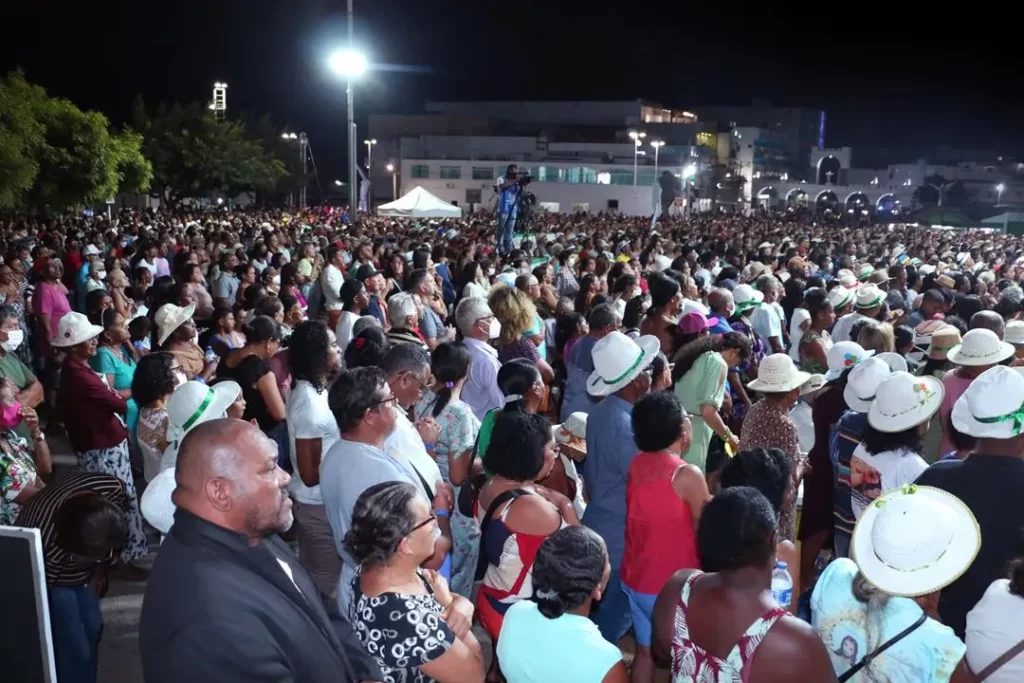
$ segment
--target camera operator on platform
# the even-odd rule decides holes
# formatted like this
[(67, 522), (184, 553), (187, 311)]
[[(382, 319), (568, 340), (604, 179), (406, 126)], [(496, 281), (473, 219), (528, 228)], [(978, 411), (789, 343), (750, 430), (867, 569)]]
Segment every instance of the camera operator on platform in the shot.
[(497, 246), (500, 256), (506, 256), (514, 249), (513, 236), (518, 214), (519, 197), (522, 190), (519, 181), (518, 167), (513, 163), (507, 167), (505, 176), (498, 178), (496, 184), (499, 193), (498, 210), (498, 233)]

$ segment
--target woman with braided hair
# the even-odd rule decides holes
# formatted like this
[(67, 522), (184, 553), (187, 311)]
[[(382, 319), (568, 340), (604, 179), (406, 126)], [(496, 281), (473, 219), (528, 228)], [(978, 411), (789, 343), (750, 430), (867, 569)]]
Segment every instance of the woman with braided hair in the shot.
[(604, 541), (597, 533), (583, 526), (569, 526), (553, 533), (539, 546), (533, 567), (533, 597), (515, 604), (507, 611), (498, 645), (498, 656), (503, 674), (509, 683), (545, 683), (551, 681), (570, 681), (574, 683), (627, 683), (629, 676), (619, 648), (603, 638), (598, 628), (588, 617), (594, 603), (601, 599), (610, 575), (609, 559)]

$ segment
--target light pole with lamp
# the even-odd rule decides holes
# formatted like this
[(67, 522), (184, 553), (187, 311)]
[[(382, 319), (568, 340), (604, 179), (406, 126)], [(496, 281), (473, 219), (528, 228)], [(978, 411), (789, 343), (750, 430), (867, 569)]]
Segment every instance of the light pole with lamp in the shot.
[(363, 141), (367, 148), (367, 161), (366, 166), (368, 173), (368, 177), (372, 172), (372, 168), (371, 164), (372, 156), (372, 146), (378, 143), (376, 139), (368, 139)]
[(655, 149), (655, 157), (654, 168), (655, 182), (657, 182), (658, 170), (658, 161), (660, 148), (662, 148), (666, 143), (660, 140), (651, 140), (650, 145)]
[(303, 180), (298, 192), (298, 209), (306, 209), (307, 187), (307, 170), (308, 148), (308, 138), (305, 132), (298, 133), (282, 133), (282, 139), (289, 141), (298, 141), (302, 176)]
[(391, 175), (392, 183), (392, 187), (393, 201), (397, 199), (397, 175), (394, 164), (388, 163), (386, 169)]
[(634, 186), (637, 186), (638, 166), (638, 158), (640, 149), (642, 145), (642, 139), (646, 138), (646, 133), (641, 131), (629, 131), (628, 135), (634, 142)]
[(997, 192), (997, 199), (996, 206), (999, 206), (1001, 203), (1001, 196), (1005, 188), (1005, 183), (998, 183), (995, 188)]
[[(356, 152), (354, 110), (354, 81), (365, 73), (367, 66), (366, 57), (360, 52), (350, 47), (333, 53), (329, 59), (329, 66), (337, 74), (345, 78), (347, 82), (346, 92), (347, 96), (347, 126), (349, 186), (349, 211), (350, 219), (354, 219), (358, 207), (357, 186)], [(350, 24), (350, 43), (351, 41), (351, 22)]]

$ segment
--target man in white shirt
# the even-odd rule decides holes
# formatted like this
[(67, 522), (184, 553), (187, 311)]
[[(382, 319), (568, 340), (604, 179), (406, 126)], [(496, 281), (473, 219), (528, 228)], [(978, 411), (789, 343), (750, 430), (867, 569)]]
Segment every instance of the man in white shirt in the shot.
[(461, 400), (468, 404), (478, 419), (482, 419), (491, 410), (504, 405), (504, 397), (497, 384), (497, 374), (500, 367), (496, 350), (489, 344), (489, 340), (497, 337), (500, 331), (500, 324), (490, 309), (485, 299), (478, 297), (470, 297), (462, 300), (457, 307), (455, 314), (456, 323), (464, 338), (464, 342), (471, 355), (469, 374), (461, 393)]
[(338, 246), (332, 245), (327, 252), (328, 261), (320, 277), (320, 285), (323, 293), (324, 309), (328, 314), (328, 324), (331, 329), (336, 329), (343, 307), (340, 290), (344, 282), (342, 251)]
[[(380, 368), (369, 367), (343, 372), (331, 387), (329, 402), (342, 436), (326, 454), (320, 469), (320, 489), (337, 550), (343, 562), (337, 593), (337, 603), (342, 614), (348, 614), (353, 579), (357, 566), (344, 547), (344, 539), (351, 526), (353, 508), (360, 495), (371, 486), (390, 481), (404, 481), (422, 490), (422, 481), (408, 459), (385, 451), (385, 443), (396, 426), (401, 409), (388, 384), (386, 375)], [(435, 513), (446, 529), (453, 502), (451, 488), (439, 485), (431, 505)], [(450, 547), (450, 537), (437, 540), (437, 547), (443, 558)], [(437, 570), (442, 564), (431, 561), (424, 565)]]
[(354, 324), (360, 318), (360, 313), (368, 304), (368, 295), (362, 282), (353, 278), (348, 278), (341, 286), (340, 295), (343, 305), (335, 331), (338, 346), (343, 352), (354, 337), (353, 330)]
[(774, 353), (785, 353), (785, 347), (783, 341), (782, 322), (774, 305), (775, 300), (778, 289), (778, 281), (773, 275), (767, 274), (759, 277), (755, 282), (756, 288), (764, 295), (764, 299), (751, 316), (751, 325), (766, 346)]

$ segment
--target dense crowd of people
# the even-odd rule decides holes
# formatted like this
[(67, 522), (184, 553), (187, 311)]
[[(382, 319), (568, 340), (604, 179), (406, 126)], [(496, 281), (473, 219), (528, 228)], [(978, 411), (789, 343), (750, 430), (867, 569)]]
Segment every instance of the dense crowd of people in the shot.
[[(1024, 239), (987, 231), (959, 233), (898, 224), (816, 222), (806, 215), (702, 216), (660, 219), (606, 215), (537, 215), (532, 233), (514, 237), (490, 215), (448, 220), (349, 218), (333, 210), (214, 210), (195, 212), (122, 211), (113, 217), (13, 218), (0, 224), (0, 523), (41, 529), (58, 680), (95, 682), (106, 577), (148, 581), (139, 632), (146, 681), (223, 680), (653, 683), (660, 665), (677, 681), (1020, 681), (1024, 673), (1024, 516), (1012, 504), (1024, 481)], [(54, 481), (48, 435), (65, 434), (80, 468)], [(151, 572), (138, 564), (159, 536), (161, 542)]]

